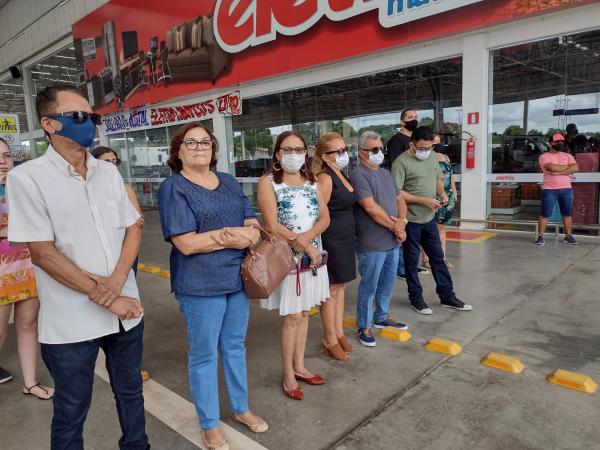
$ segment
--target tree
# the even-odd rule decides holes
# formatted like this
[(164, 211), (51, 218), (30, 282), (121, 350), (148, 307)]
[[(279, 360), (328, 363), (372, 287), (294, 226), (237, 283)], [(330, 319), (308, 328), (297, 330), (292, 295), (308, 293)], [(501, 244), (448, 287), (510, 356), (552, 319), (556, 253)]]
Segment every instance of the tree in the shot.
[(505, 130), (503, 134), (506, 135), (524, 135), (525, 133), (522, 127), (521, 127), (517, 125), (509, 125)]
[(544, 133), (538, 130), (534, 129), (530, 129), (527, 133), (527, 135), (536, 136), (542, 136)]

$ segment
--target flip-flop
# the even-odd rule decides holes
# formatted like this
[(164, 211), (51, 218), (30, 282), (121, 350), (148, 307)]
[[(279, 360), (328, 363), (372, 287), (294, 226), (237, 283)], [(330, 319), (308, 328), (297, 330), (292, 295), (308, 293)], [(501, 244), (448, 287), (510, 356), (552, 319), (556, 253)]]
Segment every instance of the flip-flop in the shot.
[[(48, 400), (52, 399), (53, 395), (50, 395), (50, 394), (48, 390), (41, 386), (40, 383), (36, 383), (36, 384), (28, 388), (25, 386), (22, 388), (28, 392), (23, 391), (23, 394), (33, 396), (40, 400)], [(48, 395), (49, 395), (51, 396), (47, 398), (41, 397), (31, 392), (32, 389), (36, 388), (37, 387), (38, 387), (42, 390)]]

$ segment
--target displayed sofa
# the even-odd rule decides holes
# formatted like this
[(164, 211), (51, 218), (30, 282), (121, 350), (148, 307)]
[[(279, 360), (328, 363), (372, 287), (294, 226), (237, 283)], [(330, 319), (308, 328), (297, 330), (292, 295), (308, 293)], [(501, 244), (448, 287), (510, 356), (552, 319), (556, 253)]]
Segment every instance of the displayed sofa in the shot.
[(167, 59), (170, 73), (173, 81), (200, 79), (209, 79), (214, 83), (220, 73), (226, 69), (228, 61), (228, 54), (220, 47), (216, 41), (213, 29), (212, 16), (204, 15), (177, 25), (166, 33)]

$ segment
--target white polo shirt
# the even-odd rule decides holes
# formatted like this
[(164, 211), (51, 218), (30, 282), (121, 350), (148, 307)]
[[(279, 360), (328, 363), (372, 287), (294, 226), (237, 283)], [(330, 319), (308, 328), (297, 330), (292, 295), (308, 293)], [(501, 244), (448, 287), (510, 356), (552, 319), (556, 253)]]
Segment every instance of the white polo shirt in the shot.
[[(7, 174), (7, 195), (9, 206), (8, 241), (21, 243), (45, 241), (54, 241), (56, 248), (81, 269), (102, 276), (108, 276), (113, 272), (120, 256), (126, 228), (134, 224), (139, 216), (127, 196), (123, 180), (115, 166), (108, 162), (96, 160), (88, 152), (86, 157), (87, 175), (85, 180), (50, 145), (45, 155), (16, 167)], [(119, 319), (106, 309), (96, 304), (85, 295), (62, 285), (39, 267), (35, 267), (37, 286), (41, 306), (38, 320), (39, 342), (49, 344), (60, 344), (80, 342), (119, 332)], [(140, 299), (133, 271), (130, 272), (122, 292), (123, 295)], [(140, 318), (122, 322), (124, 329), (129, 330), (141, 322)]]

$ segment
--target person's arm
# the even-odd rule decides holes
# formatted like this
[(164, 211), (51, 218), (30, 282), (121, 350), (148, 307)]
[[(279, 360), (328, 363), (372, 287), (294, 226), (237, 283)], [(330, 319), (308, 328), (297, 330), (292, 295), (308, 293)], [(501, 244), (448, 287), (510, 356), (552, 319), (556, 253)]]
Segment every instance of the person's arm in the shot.
[(326, 203), (320, 190), (317, 187), (317, 198), (319, 205), (319, 219), (315, 223), (312, 228), (302, 233), (297, 233), (296, 240), (300, 243), (306, 246), (310, 245), (310, 242), (325, 231), (329, 225), (330, 221), (329, 211)]
[(580, 165), (575, 162), (564, 167), (566, 168), (556, 172), (552, 172), (556, 175), (571, 175), (572, 173), (579, 172), (579, 166)]
[[(404, 199), (407, 204), (419, 204), (433, 210), (437, 210), (441, 206), (439, 201), (436, 199), (426, 197), (422, 197), (411, 194), (406, 191), (402, 190), (401, 195)], [(436, 185), (436, 191), (437, 189), (437, 183)]]
[(264, 176), (259, 180), (258, 187), (258, 205), (263, 218), (265, 228), (268, 232), (275, 233), (283, 237), (289, 241), (292, 241), (296, 238), (296, 234), (289, 230), (278, 222), (277, 217), (277, 201), (276, 196), (268, 176)]
[(369, 198), (364, 198), (358, 201), (359, 204), (371, 218), (373, 220), (380, 225), (388, 230), (392, 231), (396, 225), (396, 221), (394, 221), (386, 211), (377, 203), (375, 201), (373, 197), (367, 197)]
[(71, 289), (84, 294), (91, 298), (97, 303), (123, 319), (137, 318), (143, 313), (143, 309), (137, 300), (129, 297), (115, 296), (101, 284), (96, 282), (78, 267), (67, 257), (56, 248), (53, 241), (40, 241), (36, 242), (29, 242), (28, 246), (31, 258), (33, 264), (39, 267), (59, 283)]
[(322, 194), (323, 199), (326, 205), (329, 203), (331, 197), (333, 186), (332, 180), (329, 174), (325, 172), (321, 172), (317, 177), (319, 185), (320, 190)]
[(136, 224), (141, 228), (143, 228), (145, 221), (137, 196), (131, 185), (128, 183), (124, 183), (125, 187), (128, 197), (134, 208), (139, 214), (140, 216)]

